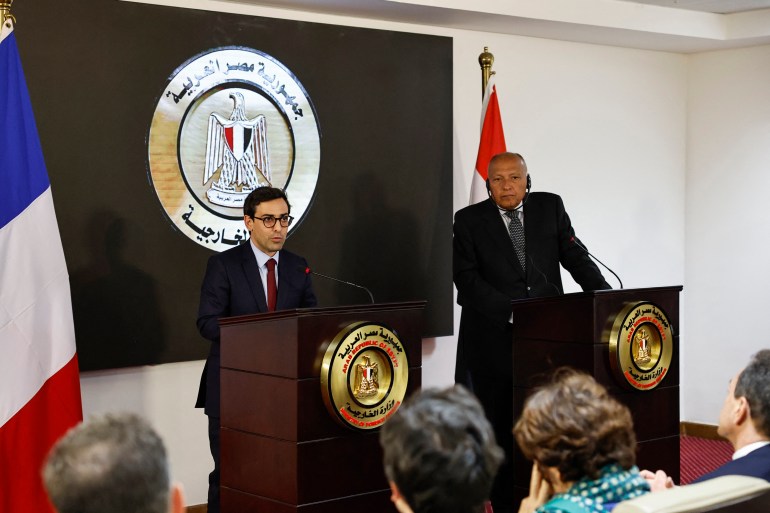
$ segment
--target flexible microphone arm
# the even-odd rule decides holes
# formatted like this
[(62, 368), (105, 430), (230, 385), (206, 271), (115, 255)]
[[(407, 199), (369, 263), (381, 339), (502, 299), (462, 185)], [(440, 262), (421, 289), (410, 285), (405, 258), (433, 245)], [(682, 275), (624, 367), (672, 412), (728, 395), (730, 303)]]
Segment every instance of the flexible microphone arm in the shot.
[(563, 292), (559, 290), (557, 286), (549, 281), (546, 275), (539, 269), (530, 255), (526, 255), (527, 259), (531, 265), (533, 269), (537, 271), (542, 277), (545, 280), (546, 284), (553, 288), (555, 291), (557, 296), (563, 294)]
[(330, 280), (351, 286), (361, 289), (367, 292), (370, 298), (372, 304), (376, 303), (370, 290), (363, 286), (353, 283), (336, 278), (314, 271), (310, 267), (305, 267), (300, 269), (303, 270), (305, 274), (310, 274), (324, 278)]
[(588, 251), (586, 247), (579, 242), (573, 235), (570, 239), (570, 241), (583, 250), (587, 254), (606, 269), (614, 275), (619, 282), (620, 286), (620, 289), (624, 289), (622, 281), (616, 273), (597, 258)]

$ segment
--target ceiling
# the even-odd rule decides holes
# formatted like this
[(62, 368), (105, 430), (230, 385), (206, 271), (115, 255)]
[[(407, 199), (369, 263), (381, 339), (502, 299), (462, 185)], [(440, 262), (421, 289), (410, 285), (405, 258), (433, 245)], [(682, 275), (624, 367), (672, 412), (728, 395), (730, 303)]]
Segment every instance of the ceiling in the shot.
[(652, 5), (718, 14), (725, 14), (750, 11), (770, 8), (770, 0), (623, 0), (635, 3)]
[(681, 53), (689, 53), (770, 44), (770, 0), (472, 0), (225, 0), (236, 3), (293, 9), (311, 12), (507, 34)]

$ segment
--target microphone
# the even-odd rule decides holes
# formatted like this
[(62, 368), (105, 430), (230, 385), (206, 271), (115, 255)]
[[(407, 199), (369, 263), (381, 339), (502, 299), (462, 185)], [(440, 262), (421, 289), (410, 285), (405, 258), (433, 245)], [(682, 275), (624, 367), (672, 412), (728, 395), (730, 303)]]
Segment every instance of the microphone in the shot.
[(583, 250), (588, 255), (593, 259), (600, 264), (615, 276), (615, 278), (619, 281), (620, 289), (624, 288), (621, 280), (616, 273), (597, 258), (589, 252), (585, 246), (581, 244), (575, 236), (571, 236), (570, 242), (574, 244)]
[(309, 267), (304, 267), (300, 266), (300, 270), (304, 272), (306, 275), (311, 274), (315, 276), (319, 276), (323, 278), (344, 284), (358, 288), (366, 291), (370, 298), (372, 304), (376, 303), (370, 290), (363, 286), (353, 283), (336, 278), (320, 273), (314, 271)]
[(547, 277), (537, 266), (531, 256), (528, 253), (526, 256), (529, 262), (533, 269), (537, 271), (544, 280), (548, 286), (552, 287), (555, 291), (557, 296), (563, 294), (556, 285), (550, 282)]

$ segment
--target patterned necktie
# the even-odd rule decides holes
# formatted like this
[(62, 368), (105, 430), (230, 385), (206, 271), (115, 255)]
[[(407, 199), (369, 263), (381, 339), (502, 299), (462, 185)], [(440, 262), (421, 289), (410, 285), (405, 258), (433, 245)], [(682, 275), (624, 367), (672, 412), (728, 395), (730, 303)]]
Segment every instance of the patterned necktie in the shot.
[(512, 242), (517, 256), (523, 270), (526, 270), (525, 245), (525, 236), (523, 226), (518, 216), (516, 211), (506, 211), (505, 214), (510, 220), (508, 225), (509, 233)]
[(270, 258), (266, 263), (268, 272), (267, 273), (267, 297), (268, 311), (275, 311), (277, 300), (277, 288), (275, 271), (276, 263), (274, 259)]

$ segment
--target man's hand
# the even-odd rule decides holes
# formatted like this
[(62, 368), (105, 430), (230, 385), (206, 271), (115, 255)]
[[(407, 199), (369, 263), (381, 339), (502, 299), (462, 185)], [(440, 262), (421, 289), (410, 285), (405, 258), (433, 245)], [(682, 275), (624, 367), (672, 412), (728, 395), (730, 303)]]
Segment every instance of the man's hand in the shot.
[(530, 483), (529, 496), (523, 499), (520, 505), (519, 513), (533, 513), (539, 507), (545, 504), (553, 496), (553, 490), (551, 484), (542, 477), (537, 464), (533, 464)]

